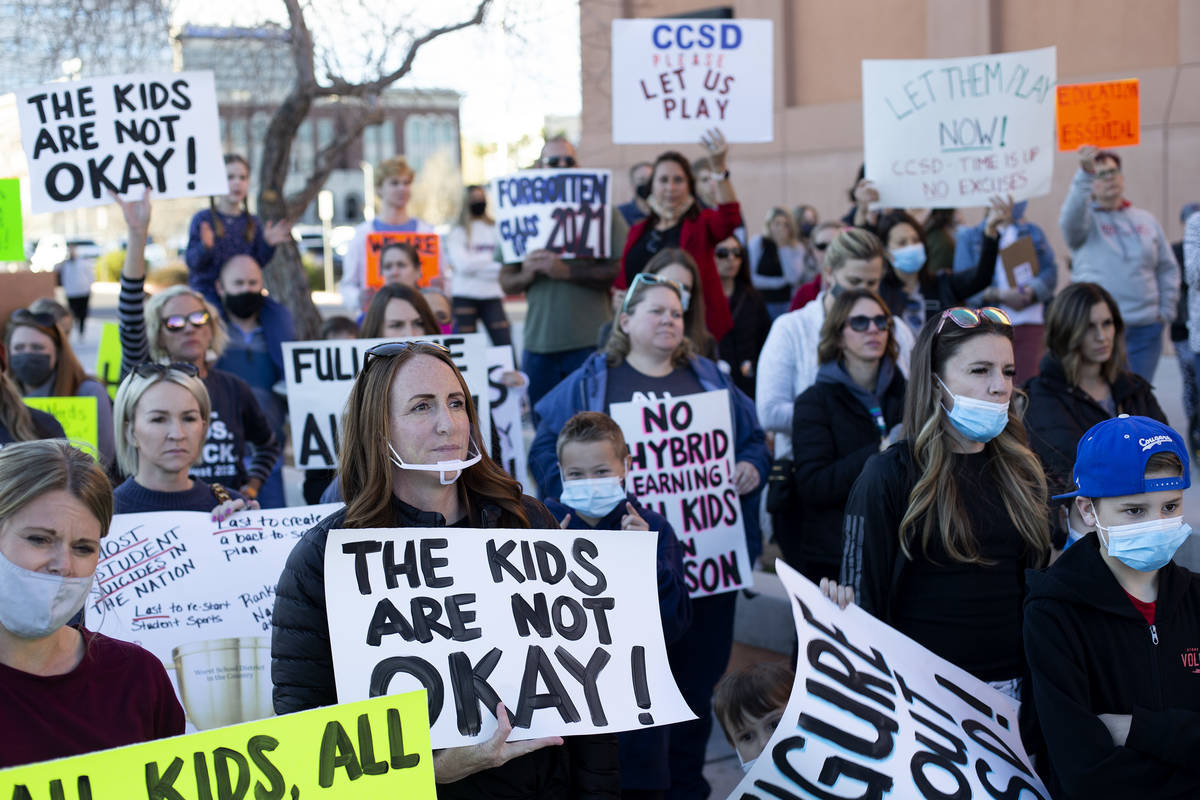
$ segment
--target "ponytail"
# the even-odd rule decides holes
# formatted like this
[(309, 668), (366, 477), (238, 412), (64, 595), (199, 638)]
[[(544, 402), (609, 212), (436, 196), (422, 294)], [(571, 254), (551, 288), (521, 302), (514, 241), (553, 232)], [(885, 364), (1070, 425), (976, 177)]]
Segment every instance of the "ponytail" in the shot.
[(212, 219), (215, 239), (219, 240), (224, 237), (225, 230), (221, 216), (217, 209), (215, 198), (210, 196), (210, 211)]

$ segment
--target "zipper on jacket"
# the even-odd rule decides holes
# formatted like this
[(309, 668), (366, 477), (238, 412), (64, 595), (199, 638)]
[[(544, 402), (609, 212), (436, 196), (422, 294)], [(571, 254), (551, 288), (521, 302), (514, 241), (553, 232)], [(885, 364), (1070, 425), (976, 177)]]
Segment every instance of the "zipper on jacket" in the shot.
[(1159, 643), (1159, 638), (1154, 623), (1149, 626), (1150, 635), (1151, 634), (1152, 642), (1156, 647)]

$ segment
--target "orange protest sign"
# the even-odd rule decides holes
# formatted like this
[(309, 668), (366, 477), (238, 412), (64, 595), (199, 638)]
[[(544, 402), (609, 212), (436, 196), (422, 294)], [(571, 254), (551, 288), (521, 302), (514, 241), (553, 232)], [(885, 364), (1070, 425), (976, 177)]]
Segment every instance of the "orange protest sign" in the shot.
[(1137, 145), (1140, 141), (1139, 88), (1138, 78), (1091, 83), (1062, 85), (1057, 86), (1057, 146), (1059, 151), (1073, 151), (1084, 145), (1093, 145), (1100, 148)]
[(419, 287), (426, 287), (439, 273), (439, 236), (433, 233), (377, 232), (368, 234), (366, 247), (367, 265), (367, 287), (378, 289), (384, 284), (381, 266), (381, 257), (388, 245), (404, 242), (411, 244), (417, 251), (420, 261), (420, 272)]

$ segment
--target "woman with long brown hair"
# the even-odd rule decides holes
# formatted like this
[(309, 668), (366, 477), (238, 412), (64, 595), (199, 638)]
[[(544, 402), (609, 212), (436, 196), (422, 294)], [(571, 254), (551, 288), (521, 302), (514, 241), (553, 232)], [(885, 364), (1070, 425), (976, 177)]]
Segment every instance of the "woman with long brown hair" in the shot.
[(419, 290), (402, 284), (389, 284), (379, 288), (372, 298), (361, 324), (359, 338), (367, 339), (380, 338), (400, 338), (418, 336), (437, 336), (440, 332), (440, 326), (431, 308)]

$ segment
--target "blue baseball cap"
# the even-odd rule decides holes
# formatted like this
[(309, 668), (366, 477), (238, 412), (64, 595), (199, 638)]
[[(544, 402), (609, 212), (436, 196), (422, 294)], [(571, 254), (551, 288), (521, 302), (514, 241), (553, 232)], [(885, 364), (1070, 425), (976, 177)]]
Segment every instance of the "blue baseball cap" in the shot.
[[(1073, 473), (1077, 491), (1055, 496), (1055, 500), (1080, 496), (1091, 498), (1115, 497), (1186, 488), (1190, 487), (1189, 454), (1183, 438), (1170, 427), (1149, 417), (1123, 415), (1103, 421), (1089, 429), (1079, 441)], [(1179, 458), (1183, 469), (1182, 477), (1158, 478), (1150, 479), (1145, 477), (1146, 465), (1150, 457), (1159, 453), (1173, 453)]]

